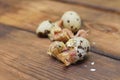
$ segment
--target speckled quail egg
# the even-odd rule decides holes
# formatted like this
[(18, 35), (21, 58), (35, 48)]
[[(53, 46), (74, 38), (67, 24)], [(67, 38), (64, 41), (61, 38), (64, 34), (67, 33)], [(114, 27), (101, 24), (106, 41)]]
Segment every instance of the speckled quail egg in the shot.
[(62, 19), (63, 23), (63, 25), (64, 27), (69, 29), (74, 33), (75, 33), (80, 29), (81, 25), (81, 18), (80, 17), (76, 12), (72, 11), (68, 11), (64, 13), (61, 19)]
[(86, 56), (90, 49), (90, 44), (88, 40), (82, 37), (75, 37), (71, 39), (66, 43), (66, 45), (70, 50), (71, 48), (76, 50), (77, 54), (76, 52), (76, 59), (79, 60), (83, 60), (85, 56)]
[(39, 25), (37, 29), (36, 30), (36, 34), (40, 37), (47, 37), (49, 32), (50, 32), (50, 30), (53, 25), (51, 22), (52, 21), (46, 20), (44, 21), (40, 24)]
[(85, 58), (83, 57), (87, 55), (87, 52), (84, 50), (80, 48), (75, 47), (75, 49), (77, 52), (76, 56), (78, 60), (83, 60)]
[(75, 48), (76, 46), (76, 49), (82, 49), (87, 52), (90, 50), (90, 44), (88, 40), (82, 37), (75, 37), (71, 39), (66, 43), (66, 46), (70, 48), (72, 48), (70, 47)]

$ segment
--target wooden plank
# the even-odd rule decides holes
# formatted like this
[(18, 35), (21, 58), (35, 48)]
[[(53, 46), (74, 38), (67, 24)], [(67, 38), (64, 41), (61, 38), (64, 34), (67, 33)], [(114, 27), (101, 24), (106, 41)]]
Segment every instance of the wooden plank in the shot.
[(118, 24), (108, 23), (110, 22), (106, 23), (96, 23), (98, 24), (94, 23), (88, 23), (90, 22), (86, 23), (85, 22), (86, 27), (90, 30), (89, 34), (90, 33), (88, 37), (89, 37), (90, 40), (93, 48), (92, 47), (92, 51), (103, 55), (108, 56), (112, 58), (120, 60), (120, 52), (119, 54), (120, 45), (118, 44), (120, 41), (120, 37), (119, 35), (120, 29)]
[(115, 13), (120, 14), (120, 8), (119, 10), (120, 4), (119, 6), (120, 1), (118, 0), (114, 0), (114, 2), (113, 4), (113, 0), (109, 1), (109, 0), (100, 1), (102, 0), (91, 0), (93, 1), (89, 0), (58, 0), (61, 2), (72, 4), (83, 6), (89, 8), (100, 10), (102, 11)]
[[(12, 4), (10, 5), (20, 9), (16, 12), (7, 13), (1, 16), (0, 21), (2, 23), (16, 26), (18, 28), (27, 30), (33, 32), (35, 32), (37, 25), (42, 21), (46, 19), (49, 19), (53, 21), (58, 20), (64, 12), (70, 10), (74, 10), (78, 12), (81, 16), (85, 23), (86, 22), (88, 24), (93, 24), (88, 26), (87, 28), (89, 31), (90, 29), (89, 38), (93, 47), (92, 49), (93, 49), (92, 51), (108, 56), (119, 60), (120, 58), (120, 51), (119, 49), (120, 45), (118, 44), (120, 40), (119, 31), (120, 33), (120, 27), (119, 29), (120, 23), (120, 19), (119, 21), (120, 16), (119, 15), (110, 13), (102, 12), (101, 11), (88, 8), (87, 8), (83, 6), (76, 5), (72, 5), (64, 3), (62, 3), (51, 1), (42, 1), (42, 2), (38, 0), (37, 1), (33, 1), (31, 0), (30, 2), (28, 1), (21, 1), (23, 2), (18, 5), (19, 4)], [(54, 7), (50, 7), (52, 6), (51, 5), (56, 6)], [(96, 43), (95, 46), (93, 43)], [(114, 44), (111, 42), (115, 42)], [(113, 45), (113, 47), (110, 46)], [(52, 4), (50, 5), (48, 4)], [(99, 35), (99, 39), (98, 37)], [(45, 7), (42, 7), (43, 6)], [(97, 33), (99, 34), (96, 34)]]
[(31, 80), (29, 79), (35, 80), (39, 80), (35, 78), (34, 77), (30, 76), (29, 75), (19, 71), (16, 69), (9, 66), (2, 62), (0, 62), (0, 79), (3, 80), (22, 80), (20, 79), (25, 80)]
[[(112, 9), (118, 9), (119, 11), (120, 4), (119, 6), (120, 1), (118, 0), (114, 0), (114, 3), (113, 0), (103, 0), (105, 1), (97, 0), (91, 0), (93, 1), (89, 0), (75, 0), (73, 1), (80, 3), (78, 2), (82, 2), (88, 4), (97, 5), (103, 7), (111, 8)], [(70, 0), (68, 1), (72, 1), (74, 0)]]
[[(120, 67), (120, 62), (94, 53), (90, 52), (88, 58), (86, 58), (86, 60), (82, 62), (80, 62), (69, 67), (64, 67), (63, 64), (47, 55), (46, 52), (50, 43), (51, 42), (47, 39), (38, 38), (37, 36), (32, 33), (17, 29), (13, 27), (9, 27), (9, 25), (1, 24), (0, 25), (0, 35), (1, 33), (0, 37), (0, 72), (2, 80), (17, 80), (15, 79), (22, 80), (30, 80), (28, 79), (37, 80), (41, 79), (44, 80), (76, 80), (80, 79), (85, 80), (91, 80), (95, 79), (100, 80), (109, 80), (107, 79), (115, 80), (119, 80), (120, 78), (120, 72), (119, 65)], [(91, 72), (90, 69), (92, 69), (92, 68), (97, 70), (95, 72)], [(95, 62), (94, 66), (90, 64), (93, 62)]]
[[(37, 1), (35, 4), (33, 0), (33, 2), (31, 2), (32, 0), (30, 1), (25, 1), (18, 3), (20, 4), (16, 4), (17, 2), (15, 4), (15, 1), (12, 5), (11, 2), (7, 3), (8, 4), (12, 6), (13, 7), (17, 8), (18, 11), (6, 13), (6, 14), (0, 16), (1, 17), (0, 22), (3, 23), (11, 25), (14, 25), (20, 28), (21, 28), (33, 31), (33, 33), (40, 22), (49, 18), (51, 20), (55, 20), (57, 16), (53, 17), (55, 16), (50, 16), (47, 14), (45, 14), (43, 10), (48, 8), (46, 6), (45, 8), (40, 6), (41, 7), (37, 7), (39, 6), (39, 4), (36, 3), (38, 2), (38, 0), (35, 1)], [(39, 3), (43, 5), (45, 3), (41, 1)], [(36, 4), (38, 5), (36, 7)], [(11, 0), (13, 1), (15, 0)], [(35, 15), (37, 16), (34, 16)]]

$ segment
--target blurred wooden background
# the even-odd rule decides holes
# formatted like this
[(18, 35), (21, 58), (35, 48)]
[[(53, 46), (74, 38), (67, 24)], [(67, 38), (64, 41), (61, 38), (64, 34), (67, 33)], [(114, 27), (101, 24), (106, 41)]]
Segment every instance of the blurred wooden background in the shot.
[[(120, 80), (120, 0), (0, 0), (0, 80)], [(70, 66), (66, 68), (63, 64), (47, 55), (46, 52), (50, 43), (50, 41), (46, 38), (38, 38), (35, 33), (35, 31), (39, 23), (44, 20), (48, 19), (54, 21), (59, 20), (64, 12), (70, 10), (72, 10), (78, 12), (78, 13), (81, 17), (83, 19), (83, 23), (84, 29), (89, 30), (89, 38), (88, 38), (90, 41), (92, 46), (91, 51), (87, 60), (78, 63)], [(97, 70), (93, 72), (89, 70), (91, 69), (95, 69)], [(95, 64), (91, 65), (92, 62), (96, 63)]]

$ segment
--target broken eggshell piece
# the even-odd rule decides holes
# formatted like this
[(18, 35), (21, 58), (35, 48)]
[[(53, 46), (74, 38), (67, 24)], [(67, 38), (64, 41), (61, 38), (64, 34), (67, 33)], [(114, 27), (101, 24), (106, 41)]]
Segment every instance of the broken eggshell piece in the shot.
[(55, 57), (59, 54), (65, 50), (67, 50), (67, 47), (66, 46), (63, 42), (57, 41), (53, 42), (50, 44), (47, 54), (48, 53), (50, 55)]
[(56, 24), (54, 24), (52, 28), (50, 30), (50, 34), (48, 35), (50, 40), (53, 41), (60, 41), (67, 42), (72, 36), (73, 38), (73, 33), (68, 29), (61, 29), (61, 27)]
[(79, 56), (77, 56), (77, 54), (76, 50), (72, 49), (73, 50), (68, 50), (64, 51), (60, 54), (57, 55), (57, 59), (61, 61), (66, 65), (64, 66), (69, 66), (69, 65), (74, 63), (78, 61), (79, 60)]

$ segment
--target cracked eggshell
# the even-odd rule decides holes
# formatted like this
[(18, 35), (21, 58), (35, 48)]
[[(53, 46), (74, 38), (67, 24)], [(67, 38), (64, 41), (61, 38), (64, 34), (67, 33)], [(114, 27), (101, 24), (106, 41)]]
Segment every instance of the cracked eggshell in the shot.
[(61, 32), (63, 30), (55, 23), (54, 23), (51, 28), (50, 30), (50, 34), (54, 35), (56, 31), (57, 32)]
[(80, 29), (81, 25), (81, 18), (80, 17), (76, 12), (72, 11), (66, 11), (68, 12), (64, 13), (61, 19), (62, 19), (64, 28), (68, 28), (69, 29), (74, 33), (75, 33)]
[(70, 48), (72, 47), (76, 48), (75, 47), (78, 49), (82, 49), (87, 52), (90, 50), (90, 44), (88, 40), (82, 37), (75, 37), (71, 39), (66, 43), (66, 46)]
[(63, 30), (55, 23), (53, 23), (53, 25), (50, 30), (50, 34), (49, 32), (48, 36), (51, 41), (54, 41), (55, 39), (55, 34), (58, 33), (59, 33)]
[(49, 47), (48, 52), (47, 52), (49, 55), (56, 56), (62, 52), (63, 51), (67, 49), (66, 45), (62, 42), (58, 41), (54, 41), (54, 43), (53, 41)]
[(48, 36), (48, 32), (49, 33), (51, 28), (53, 24), (50, 22), (52, 21), (46, 20), (44, 21), (40, 24), (39, 25), (37, 29), (36, 30), (36, 34), (41, 37), (45, 37)]
[(66, 42), (66, 46), (69, 48), (73, 48), (72, 49), (75, 47), (75, 43), (76, 43), (74, 39), (72, 39), (74, 38), (70, 39)]

